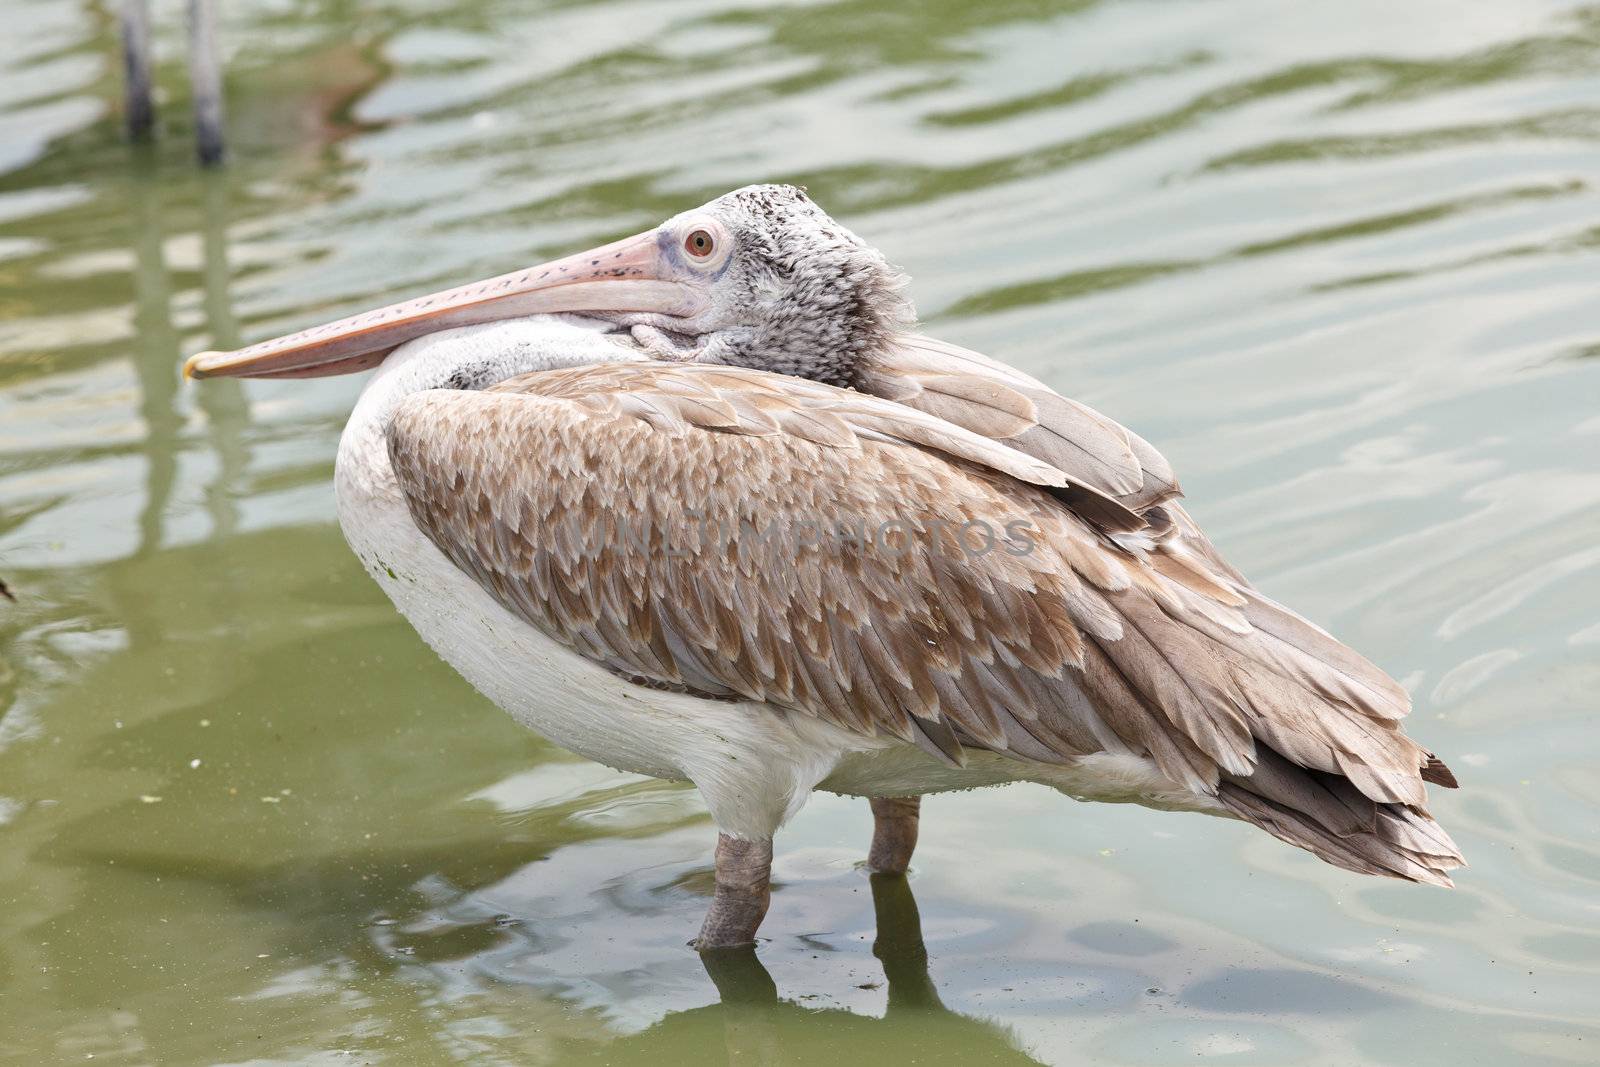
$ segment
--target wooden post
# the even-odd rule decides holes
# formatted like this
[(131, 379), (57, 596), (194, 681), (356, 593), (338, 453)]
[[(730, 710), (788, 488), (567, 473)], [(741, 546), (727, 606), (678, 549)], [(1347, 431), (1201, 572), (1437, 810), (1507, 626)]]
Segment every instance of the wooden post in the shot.
[(193, 93), (198, 158), (202, 165), (210, 166), (220, 164), (225, 152), (222, 85), (217, 43), (216, 11), (214, 0), (189, 0), (190, 70)]
[(147, 141), (153, 135), (154, 111), (152, 87), (149, 14), (147, 0), (123, 0), (120, 15), (125, 84), (125, 125), (130, 138), (135, 141)]

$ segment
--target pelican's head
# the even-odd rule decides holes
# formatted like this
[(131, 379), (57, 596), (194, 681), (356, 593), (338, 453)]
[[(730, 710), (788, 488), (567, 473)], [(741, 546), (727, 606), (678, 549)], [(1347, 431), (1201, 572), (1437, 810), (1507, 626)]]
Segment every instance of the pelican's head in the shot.
[(835, 222), (794, 186), (757, 185), (736, 190), (638, 235), (549, 263), (375, 310), (230, 352), (206, 352), (191, 358), (184, 371), (190, 376), (304, 377), (351, 372), (373, 366), (404, 341), (454, 327), (537, 314), (576, 313), (624, 331), (653, 358), (727, 363), (780, 372), (842, 385), (855, 384), (858, 370), (900, 330), (910, 327), (915, 314), (902, 292), (904, 277), (881, 254)]

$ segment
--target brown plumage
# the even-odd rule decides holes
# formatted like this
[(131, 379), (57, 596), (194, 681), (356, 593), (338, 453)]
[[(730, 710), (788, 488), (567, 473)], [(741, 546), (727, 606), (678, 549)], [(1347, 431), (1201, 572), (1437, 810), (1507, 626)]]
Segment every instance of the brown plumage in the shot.
[(913, 338), (875, 361), (857, 392), (744, 368), (656, 363), (622, 364), (522, 375), (481, 392), (425, 390), (400, 401), (387, 428), (389, 456), (415, 522), (453, 562), (530, 625), (625, 677), (714, 696), (745, 698), (820, 717), (863, 735), (895, 737), (957, 764), (971, 748), (1049, 764), (1103, 752), (1148, 756), (1170, 780), (1340, 867), (1445, 885), (1461, 856), (1426, 812), (1423, 780), (1454, 785), (1448, 769), (1399, 730), (1410, 701), (1399, 684), (1315, 626), (1258, 593), (1217, 554), (1176, 500), (1177, 484), (1162, 456), (1123, 427), (1012, 369), (929, 339)]
[[(1444, 884), (1461, 857), (1426, 811), (1424, 782), (1454, 786), (1449, 769), (1401, 733), (1407, 693), (1365, 659), (1261, 593), (1221, 557), (1184, 509), (1168, 461), (1136, 434), (1018, 370), (911, 331), (916, 320), (903, 272), (791, 185), (739, 188), (623, 241), (185, 364), (193, 376), (310, 377), (380, 366), (342, 434), (336, 480), (342, 526), (356, 553), (421, 635), (467, 679), (523, 723), (575, 751), (635, 772), (694, 781), (718, 827), (717, 894), (697, 945), (705, 951), (751, 943), (766, 906), (772, 837), (817, 787), (886, 800), (1017, 779), (1045, 782), (1072, 795), (1237, 816), (1350, 870)], [(913, 839), (894, 828), (896, 805), (875, 804), (879, 827), (901, 867)]]

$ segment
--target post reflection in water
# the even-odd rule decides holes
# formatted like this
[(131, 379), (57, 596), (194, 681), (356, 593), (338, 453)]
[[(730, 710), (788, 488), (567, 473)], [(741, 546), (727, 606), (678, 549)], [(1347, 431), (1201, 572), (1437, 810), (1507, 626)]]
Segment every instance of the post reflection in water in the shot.
[[(170, 505), (182, 450), (183, 417), (179, 410), (182, 337), (173, 320), (171, 274), (165, 252), (170, 237), (165, 200), (171, 187), (153, 161), (141, 158), (126, 187), (133, 224), (129, 242), (133, 253), (134, 323), (138, 349), (134, 361), (139, 388), (139, 410), (145, 430), (143, 453), (146, 461), (145, 499), (139, 515), (139, 556), (148, 555), (161, 547), (163, 521)], [(230, 297), (228, 175), (208, 171), (189, 180), (199, 182), (200, 205), (185, 205), (198, 230), (204, 324), (212, 344), (235, 344), (240, 336)], [(234, 532), (238, 516), (231, 496), (248, 460), (241, 436), (248, 422), (248, 409), (240, 383), (227, 382), (226, 387), (195, 392), (190, 399), (205, 413), (208, 448), (219, 465), (207, 488), (207, 508), (218, 540)]]
[(872, 951), (882, 966), (888, 1004), (881, 1019), (837, 1008), (812, 1009), (784, 997), (754, 948), (707, 952), (700, 958), (719, 995), (720, 1004), (667, 1015), (653, 1027), (625, 1041), (628, 1051), (643, 1053), (653, 1044), (684, 1048), (684, 1031), (721, 1021), (729, 1064), (811, 1064), (831, 1054), (842, 1063), (878, 1046), (888, 1062), (971, 1062), (1033, 1064), (1040, 1062), (1018, 1049), (1016, 1036), (1000, 1024), (950, 1010), (943, 1003), (929, 971), (929, 955), (923, 939), (920, 913), (907, 875), (873, 874), (870, 879), (877, 929)]
[(170, 279), (165, 258), (165, 233), (163, 224), (162, 183), (155, 175), (136, 171), (129, 192), (133, 207), (134, 295), (134, 325), (141, 352), (135, 361), (140, 397), (139, 411), (145, 428), (144, 453), (146, 468), (145, 499), (139, 518), (138, 555), (145, 556), (161, 549), (163, 521), (172, 492), (178, 459), (178, 435), (183, 422), (175, 407), (179, 381), (163, 363), (160, 354), (180, 351), (180, 340), (172, 320)]
[[(1266, 1), (937, 4), (894, 10), (857, 0), (785, 5), (491, 4), (228, 4), (231, 162), (220, 175), (194, 167), (182, 106), (166, 107), (167, 134), (130, 158), (120, 119), (115, 27), (98, 5), (0, 0), (0, 576), (18, 599), (0, 603), (0, 1050), (21, 1062), (672, 1063), (737, 1060), (1324, 1064), (1592, 1063), (1599, 1039), (1597, 654), (1600, 388), (1595, 97), (1600, 17), (1585, 0), (1461, 5), (1350, 0), (1281, 16)], [(953, 797), (926, 829), (915, 888), (874, 882), (876, 957), (861, 805), (818, 796), (785, 832), (778, 937), (709, 977), (683, 940), (706, 906), (705, 814), (690, 794), (581, 763), (528, 735), (442, 666), (371, 585), (335, 528), (329, 472), (355, 383), (182, 385), (181, 359), (627, 234), (718, 192), (762, 179), (798, 182), (911, 273), (930, 331), (1004, 359), (1137, 428), (1174, 461), (1206, 527), (1241, 568), (1406, 679), (1423, 732), (1470, 785), (1445, 810), (1473, 864), (1452, 893), (1367, 885), (1221, 823), (1107, 807), (1063, 810), (1058, 797), (1010, 789)], [(156, 79), (185, 94), (176, 59)]]
[[(164, 530), (177, 488), (178, 473), (189, 445), (184, 439), (181, 383), (182, 333), (174, 323), (172, 270), (167, 261), (167, 246), (174, 233), (168, 219), (179, 211), (197, 230), (203, 323), (211, 340), (232, 344), (239, 335), (230, 297), (228, 174), (209, 172), (188, 176), (182, 186), (171, 182), (156, 160), (139, 157), (126, 185), (132, 224), (128, 239), (133, 255), (133, 319), (137, 343), (133, 357), (144, 433), (141, 449), (145, 467), (144, 494), (138, 517), (139, 542), (130, 560), (151, 560), (165, 548)], [(249, 459), (244, 437), (250, 415), (242, 388), (230, 381), (227, 388), (196, 393), (189, 398), (205, 414), (205, 450), (216, 466), (205, 487), (205, 508), (211, 524), (211, 547), (221, 554), (238, 524), (237, 490)], [(147, 596), (126, 586), (132, 569), (119, 566), (110, 583), (132, 643), (160, 642), (161, 625), (150, 614)], [(222, 567), (222, 582), (199, 593), (207, 602), (205, 615), (226, 624), (239, 599), (235, 568)], [(184, 198), (178, 205), (168, 204), (173, 196)], [(198, 183), (198, 204), (194, 203), (194, 183)]]
[[(222, 541), (235, 531), (239, 513), (233, 493), (244, 472), (249, 455), (241, 438), (250, 418), (241, 383), (231, 381), (229, 389), (195, 391), (194, 401), (206, 415), (208, 443), (219, 465), (207, 488), (206, 499), (215, 538)], [(208, 170), (197, 177), (202, 182), (202, 260), (203, 308), (211, 346), (235, 346), (241, 341), (230, 293), (231, 274), (228, 255), (229, 175)]]

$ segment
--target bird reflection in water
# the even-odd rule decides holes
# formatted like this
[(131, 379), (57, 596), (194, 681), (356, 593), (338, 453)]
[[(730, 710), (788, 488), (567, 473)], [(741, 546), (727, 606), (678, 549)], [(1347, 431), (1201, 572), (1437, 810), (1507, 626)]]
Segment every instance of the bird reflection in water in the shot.
[(781, 997), (776, 983), (752, 947), (702, 953), (702, 962), (720, 997), (720, 1003), (667, 1015), (655, 1025), (602, 1051), (605, 1058), (695, 1050), (700, 1063), (717, 1041), (719, 1028), (729, 1064), (795, 1064), (820, 1062), (832, 1055), (840, 1062), (873, 1062), (875, 1050), (888, 1062), (969, 1062), (1035, 1064), (1039, 1062), (1018, 1048), (1019, 1038), (1004, 1025), (954, 1012), (944, 1004), (931, 977), (919, 910), (906, 876), (896, 874), (872, 874), (871, 885), (877, 932), (872, 951), (882, 966), (888, 1001), (883, 1016), (875, 1018), (840, 1008), (814, 1008)]

